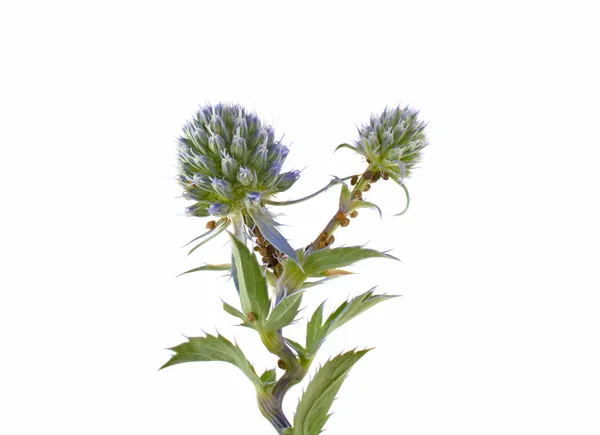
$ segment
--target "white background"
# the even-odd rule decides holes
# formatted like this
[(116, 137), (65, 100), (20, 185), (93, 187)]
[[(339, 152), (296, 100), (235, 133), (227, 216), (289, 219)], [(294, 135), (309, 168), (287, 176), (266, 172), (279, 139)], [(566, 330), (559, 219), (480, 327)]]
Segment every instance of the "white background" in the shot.
[[(182, 216), (186, 205), (176, 184), (175, 137), (200, 103), (223, 101), (238, 102), (254, 109), (293, 145), (286, 167), (304, 169), (301, 180), (283, 199), (304, 195), (324, 185), (332, 174), (343, 176), (364, 169), (360, 160), (346, 151), (331, 154), (337, 144), (355, 139), (356, 127), (387, 105), (412, 104), (429, 124), (430, 146), (408, 185), (413, 199), (408, 215), (391, 218), (403, 206), (401, 190), (378, 182), (368, 196), (384, 208), (384, 220), (367, 211), (335, 236), (339, 242), (392, 250), (404, 263), (371, 260), (354, 268), (359, 274), (313, 290), (306, 299), (308, 314), (325, 297), (328, 311), (348, 296), (379, 285), (378, 291), (404, 295), (374, 308), (335, 333), (322, 349), (319, 363), (345, 349), (377, 347), (354, 367), (334, 406), (327, 433), (427, 435), (452, 434), (600, 434), (600, 410), (598, 173), (599, 153), (598, 16), (591, 2), (565, 1), (273, 2), (195, 1), (11, 2), (0, 5), (0, 186), (3, 209), (0, 228), (1, 280), (0, 321), (0, 432), (4, 434), (265, 434), (274, 432), (256, 409), (253, 389), (239, 370), (224, 363), (195, 363), (157, 371), (170, 355), (165, 349), (205, 330), (236, 338), (259, 371), (275, 363), (250, 332), (231, 326), (236, 322), (220, 310), (220, 297), (234, 303), (233, 283), (215, 273), (174, 278), (177, 273), (202, 263), (227, 261), (225, 237), (187, 258), (181, 246), (201, 231), (204, 221)], [(316, 235), (336, 208), (337, 192), (333, 190), (314, 202), (285, 209), (283, 232), (300, 247)], [(301, 388), (294, 388), (284, 406), (291, 419)], [(293, 334), (299, 339), (305, 319)]]

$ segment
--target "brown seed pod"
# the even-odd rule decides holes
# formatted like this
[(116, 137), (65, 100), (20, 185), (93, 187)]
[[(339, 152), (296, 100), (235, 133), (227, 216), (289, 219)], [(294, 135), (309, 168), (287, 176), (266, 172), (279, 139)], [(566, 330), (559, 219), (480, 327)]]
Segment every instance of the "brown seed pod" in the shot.
[(364, 192), (365, 190), (365, 192), (370, 190), (371, 189), (371, 185), (370, 184), (366, 184), (366, 185), (363, 190)]
[(358, 211), (352, 211), (349, 216), (352, 218), (356, 218), (358, 215)]
[(272, 268), (273, 267), (277, 266), (279, 263), (278, 259), (274, 257), (271, 257), (267, 265)]
[(276, 252), (276, 250), (274, 246), (272, 245), (268, 245), (266, 248), (268, 255), (274, 255)]
[(328, 246), (334, 243), (335, 239), (333, 235), (331, 235), (327, 241), (326, 246)]
[(260, 249), (260, 247), (258, 246), (254, 246), (254, 251), (259, 251)]
[(361, 191), (357, 191), (352, 194), (352, 196), (355, 200), (356, 199), (362, 200), (362, 193)]
[(317, 249), (322, 249), (326, 247), (327, 245), (328, 244), (324, 241), (319, 241), (317, 245)]
[(259, 234), (257, 237), (257, 243), (260, 245), (264, 244), (265, 240), (263, 236)]
[(207, 229), (212, 230), (216, 227), (216, 221), (212, 220), (206, 223), (206, 227)]
[(351, 181), (351, 185), (355, 185), (358, 181), (358, 177), (359, 176), (356, 175), (352, 176)]
[(246, 318), (249, 323), (254, 323), (256, 320), (256, 316), (253, 312), (249, 312), (248, 314), (247, 312)]
[(286, 370), (286, 365), (284, 361), (280, 359), (279, 359), (277, 363), (278, 367), (283, 370)]
[(366, 160), (368, 164), (369, 163), (370, 165), (371, 161), (371, 160), (367, 158)]
[(271, 258), (272, 257), (264, 256), (262, 258), (262, 262), (265, 263), (269, 263), (269, 262)]
[(371, 180), (373, 178), (374, 174), (372, 171), (368, 170), (369, 171), (365, 171), (362, 176), (367, 180)]
[(344, 218), (340, 223), (341, 226), (343, 227), (347, 227), (350, 223), (350, 219), (346, 218)]
[(259, 250), (260, 255), (264, 257), (268, 257), (269, 255), (267, 248), (263, 247), (262, 246)]
[(390, 175), (386, 172), (382, 172), (382, 177), (384, 180), (388, 180), (389, 176)]
[(254, 227), (253, 229), (253, 233), (256, 237), (257, 236), (261, 235), (260, 231), (258, 227)]
[(337, 221), (342, 221), (346, 216), (344, 212), (340, 211), (339, 211), (335, 214), (334, 219)]
[(376, 172), (373, 177), (371, 181), (371, 183), (374, 183), (378, 181), (381, 177), (381, 172)]
[(319, 235), (318, 240), (322, 241), (326, 240), (328, 236), (326, 232), (323, 232)]

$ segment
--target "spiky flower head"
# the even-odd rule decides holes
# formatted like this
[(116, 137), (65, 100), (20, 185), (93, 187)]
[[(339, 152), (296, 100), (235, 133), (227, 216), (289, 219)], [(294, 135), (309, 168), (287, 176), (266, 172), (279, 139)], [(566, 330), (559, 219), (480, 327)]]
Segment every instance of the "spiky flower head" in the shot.
[(256, 114), (248, 111), (239, 104), (220, 104), (203, 106), (197, 111), (193, 119), (184, 126), (182, 135), (178, 140), (178, 151), (179, 181), (184, 190), (184, 197), (196, 201), (187, 211), (190, 216), (225, 216), (230, 213), (241, 211), (248, 206), (249, 202), (254, 203), (290, 188), (299, 177), (299, 171), (281, 173), (282, 166), (289, 152), (288, 148), (275, 138), (273, 127), (263, 124)]
[(426, 124), (418, 119), (418, 111), (407, 106), (402, 107), (386, 108), (381, 114), (372, 115), (369, 123), (359, 128), (359, 138), (355, 142), (355, 146), (351, 148), (362, 155), (383, 172), (386, 172), (400, 180), (410, 175), (412, 169), (421, 160), (421, 151), (429, 143), (425, 134)]

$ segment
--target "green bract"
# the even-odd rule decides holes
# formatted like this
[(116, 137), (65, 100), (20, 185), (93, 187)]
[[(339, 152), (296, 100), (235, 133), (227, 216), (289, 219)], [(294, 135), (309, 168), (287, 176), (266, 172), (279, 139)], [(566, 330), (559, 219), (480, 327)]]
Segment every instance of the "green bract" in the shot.
[(236, 104), (219, 104), (201, 107), (183, 129), (183, 134), (178, 140), (178, 151), (179, 181), (184, 190), (184, 197), (196, 202), (185, 210), (190, 216), (214, 216), (223, 217), (252, 207), (275, 194), (289, 189), (299, 177), (299, 171), (281, 173), (282, 166), (289, 152), (288, 148), (275, 138), (273, 127), (263, 124), (256, 114), (248, 111), (243, 106)]

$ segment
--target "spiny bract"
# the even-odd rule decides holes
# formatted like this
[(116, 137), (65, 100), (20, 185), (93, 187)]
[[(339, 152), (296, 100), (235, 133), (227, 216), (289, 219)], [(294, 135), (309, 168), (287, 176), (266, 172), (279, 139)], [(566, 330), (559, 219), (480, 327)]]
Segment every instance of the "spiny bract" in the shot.
[(399, 107), (391, 109), (387, 108), (380, 114), (371, 116), (370, 122), (358, 129), (359, 137), (352, 148), (358, 153), (362, 155), (379, 168), (382, 172), (386, 172), (400, 179), (410, 176), (411, 170), (421, 159), (421, 151), (428, 143), (425, 133), (426, 124), (418, 119), (418, 111), (414, 110), (407, 106), (403, 108)]
[(290, 188), (298, 179), (299, 171), (279, 173), (290, 149), (274, 138), (274, 131), (271, 126), (263, 124), (256, 114), (248, 111), (240, 104), (224, 104), (220, 103), (214, 106), (207, 105), (199, 109), (192, 120), (183, 127), (183, 134), (178, 140), (178, 149), (179, 183), (184, 189), (184, 197), (197, 202), (186, 210), (189, 216), (206, 216), (210, 215), (223, 217), (257, 204), (262, 200)]

